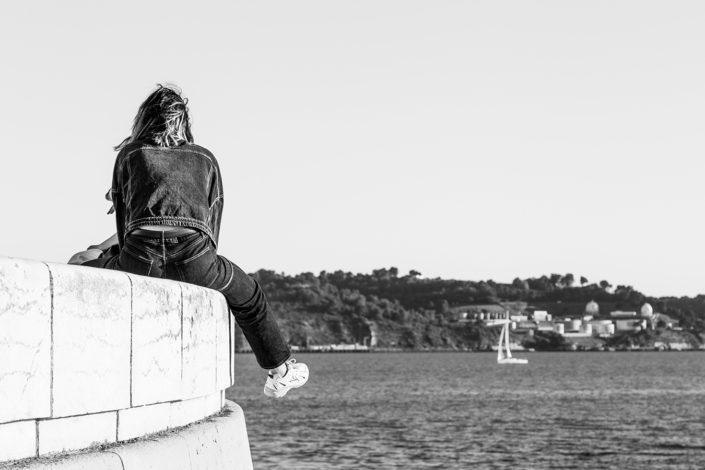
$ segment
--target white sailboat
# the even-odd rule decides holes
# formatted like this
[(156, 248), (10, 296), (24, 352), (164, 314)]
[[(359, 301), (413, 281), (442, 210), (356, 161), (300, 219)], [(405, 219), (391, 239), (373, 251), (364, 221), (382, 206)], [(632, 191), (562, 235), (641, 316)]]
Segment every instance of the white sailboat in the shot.
[(500, 334), (498, 348), (498, 356), (497, 360), (498, 364), (527, 364), (529, 359), (512, 357), (511, 351), (509, 347), (509, 319), (504, 324)]

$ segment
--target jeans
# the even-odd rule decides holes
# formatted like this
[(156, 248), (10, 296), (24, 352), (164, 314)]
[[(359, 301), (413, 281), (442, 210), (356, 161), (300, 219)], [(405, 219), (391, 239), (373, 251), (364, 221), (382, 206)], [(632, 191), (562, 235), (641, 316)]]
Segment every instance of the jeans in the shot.
[(204, 233), (198, 232), (179, 237), (167, 238), (161, 232), (149, 232), (148, 236), (129, 234), (119, 254), (88, 261), (83, 265), (118, 270), (140, 275), (170, 279), (189, 283), (216, 290), (223, 294), (230, 309), (251, 347), (260, 366), (265, 369), (274, 369), (288, 360), (292, 354), (271, 312), (266, 298), (258, 282), (225, 257), (218, 255), (211, 239)]

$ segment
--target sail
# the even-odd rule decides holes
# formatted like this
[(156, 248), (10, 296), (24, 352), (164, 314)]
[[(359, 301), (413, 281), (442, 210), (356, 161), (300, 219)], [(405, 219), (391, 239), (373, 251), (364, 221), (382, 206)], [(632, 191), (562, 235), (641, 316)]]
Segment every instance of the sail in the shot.
[(511, 351), (509, 345), (509, 323), (508, 320), (504, 327), (505, 331), (505, 339), (506, 353), (506, 357), (511, 358), (512, 356)]
[(524, 358), (513, 358), (511, 352), (509, 342), (509, 328), (510, 322), (508, 318), (504, 323), (500, 335), (498, 345), (498, 358), (497, 360), (499, 364), (527, 364), (528, 360)]
[(503, 346), (503, 341), (505, 334), (505, 328), (503, 327), (500, 334), (497, 351), (498, 351), (498, 356), (497, 358), (498, 362), (502, 361), (505, 357)]

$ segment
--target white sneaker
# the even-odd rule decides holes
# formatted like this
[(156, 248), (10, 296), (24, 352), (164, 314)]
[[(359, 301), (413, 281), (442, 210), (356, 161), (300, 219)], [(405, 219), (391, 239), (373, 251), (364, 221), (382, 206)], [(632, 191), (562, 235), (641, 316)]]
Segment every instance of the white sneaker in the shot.
[(284, 375), (276, 374), (269, 374), (264, 387), (264, 394), (269, 397), (282, 398), (289, 390), (303, 386), (307, 382), (309, 373), (308, 368), (305, 364), (296, 362), (296, 359), (291, 359), (286, 362), (287, 369)]

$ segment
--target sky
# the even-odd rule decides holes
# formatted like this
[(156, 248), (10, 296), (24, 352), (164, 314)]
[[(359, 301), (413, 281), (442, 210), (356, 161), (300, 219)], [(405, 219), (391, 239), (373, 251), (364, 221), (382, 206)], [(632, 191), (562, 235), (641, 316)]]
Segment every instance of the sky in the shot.
[(3, 212), (0, 255), (64, 263), (72, 254), (108, 237), (116, 228), (103, 196), (110, 185), (116, 145), (127, 135), (138, 106), (158, 83), (176, 83), (189, 100), (195, 141), (215, 153), (223, 173), (225, 204), (218, 251), (250, 273), (262, 268), (290, 274), (338, 270), (364, 272), (395, 265), (403, 274), (414, 268), (426, 277), (504, 282), (558, 272), (629, 286), (651, 296), (704, 294), (703, 202), (705, 103), (705, 3), (696, 1), (433, 1), (399, 0), (223, 2), (141, 1), (104, 2), (39, 0), (4, 4), (0, 22), (0, 135), (4, 152), (0, 174), (0, 206)]

